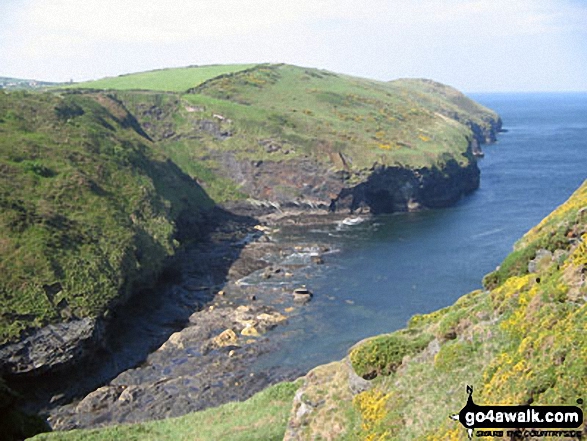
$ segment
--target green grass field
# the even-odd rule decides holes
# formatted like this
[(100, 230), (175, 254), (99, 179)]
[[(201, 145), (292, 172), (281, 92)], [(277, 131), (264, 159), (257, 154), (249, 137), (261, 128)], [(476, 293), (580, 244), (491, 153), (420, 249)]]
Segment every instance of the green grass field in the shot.
[(73, 84), (64, 86), (69, 89), (89, 88), (107, 90), (146, 90), (176, 92), (184, 92), (191, 88), (195, 87), (208, 80), (215, 77), (244, 70), (254, 66), (251, 64), (244, 64), (242, 65), (214, 65), (198, 67), (190, 67), (170, 69), (164, 69), (132, 74), (130, 74)]

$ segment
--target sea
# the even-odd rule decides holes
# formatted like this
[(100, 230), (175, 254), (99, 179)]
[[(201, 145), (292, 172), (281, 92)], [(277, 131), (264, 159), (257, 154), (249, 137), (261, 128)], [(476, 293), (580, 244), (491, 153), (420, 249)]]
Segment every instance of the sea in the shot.
[(449, 208), (378, 216), (356, 225), (321, 225), (314, 228), (285, 227), (275, 236), (275, 240), (326, 243), (332, 250), (324, 256), (325, 264), (315, 268), (304, 284), (314, 293), (313, 300), (303, 307), (302, 312), (292, 314), (287, 324), (274, 331), (280, 334), (280, 349), (260, 358), (255, 368), (259, 370), (288, 367), (304, 370), (344, 357), (352, 345), (367, 337), (403, 328), (413, 315), (427, 313), (450, 305), (463, 295), (482, 288), (482, 277), (495, 269), (523, 235), (569, 197), (587, 177), (587, 93), (470, 94), (474, 100), (496, 111), (502, 117), (504, 132), (499, 134), (497, 143), (483, 146), (485, 155), (478, 163), (481, 173), (481, 187)]

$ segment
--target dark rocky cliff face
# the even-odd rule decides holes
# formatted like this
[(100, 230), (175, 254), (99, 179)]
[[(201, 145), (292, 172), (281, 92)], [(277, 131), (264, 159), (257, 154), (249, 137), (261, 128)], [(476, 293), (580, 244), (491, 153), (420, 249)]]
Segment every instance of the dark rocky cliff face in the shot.
[[(497, 139), (497, 135), (502, 129), (502, 120), (498, 117), (497, 119), (488, 121), (485, 127), (470, 122), (466, 123), (467, 127), (472, 131), (473, 137), (471, 145), (472, 147), (472, 153), (476, 156), (483, 156), (483, 152), (481, 148), (482, 144), (494, 143)], [(458, 121), (458, 117), (454, 119)]]
[(434, 208), (445, 207), (455, 203), (462, 196), (478, 188), (480, 179), (480, 174), (476, 162), (471, 162), (468, 166), (462, 167), (454, 160), (450, 160), (443, 169), (436, 168), (413, 170), (396, 167), (381, 167), (376, 169), (365, 182), (351, 188), (344, 188), (336, 199), (331, 202), (331, 210), (348, 209), (352, 212), (357, 211), (368, 211), (374, 214), (417, 210), (423, 208)]
[(279, 209), (297, 210), (318, 209), (327, 212), (371, 213), (375, 214), (411, 211), (420, 209), (445, 207), (454, 204), (458, 199), (480, 187), (480, 174), (476, 158), (483, 155), (480, 145), (495, 142), (502, 125), (501, 118), (488, 120), (484, 126), (470, 122), (466, 124), (471, 131), (466, 157), (462, 164), (449, 156), (443, 163), (430, 167), (416, 169), (375, 164), (368, 170), (351, 170), (341, 155), (337, 169), (329, 168), (310, 157), (285, 161), (238, 161), (233, 157), (225, 154), (217, 158), (222, 165), (222, 173), (237, 182), (243, 192), (250, 196), (247, 203), (258, 209), (272, 210)]
[(395, 166), (375, 165), (368, 170), (361, 171), (353, 176), (351, 172), (345, 170), (331, 171), (311, 159), (282, 162), (232, 163), (230, 169), (231, 175), (240, 177), (241, 188), (251, 196), (247, 203), (268, 209), (284, 209), (295, 210), (318, 209), (327, 212), (371, 213), (375, 214), (411, 211), (426, 208), (445, 207), (455, 203), (460, 197), (473, 191), (479, 186), (480, 173), (472, 151), (472, 141), (468, 154), (468, 160), (463, 166), (454, 159), (448, 159), (444, 164), (428, 168), (412, 169)]
[(0, 347), (0, 374), (7, 377), (18, 375), (40, 375), (50, 370), (56, 371), (77, 362), (93, 352), (103, 339), (104, 325), (100, 319), (85, 318), (67, 322), (49, 325), (37, 330), (25, 339), (16, 343)]
[(389, 213), (416, 210), (424, 208), (439, 208), (454, 204), (459, 198), (477, 189), (480, 182), (480, 173), (475, 156), (482, 156), (481, 144), (494, 143), (503, 123), (499, 119), (489, 121), (485, 127), (473, 123), (467, 124), (472, 134), (466, 154), (467, 159), (464, 164), (460, 164), (454, 159), (449, 159), (443, 164), (429, 168), (411, 169), (398, 166), (384, 166), (376, 164), (368, 170), (361, 171), (352, 176), (351, 172), (347, 170), (332, 171), (312, 160), (280, 162), (259, 162), (251, 164), (241, 164), (236, 171), (234, 161), (229, 168), (233, 176), (237, 175), (242, 178), (243, 189), (261, 204), (269, 207), (306, 209), (315, 208), (336, 212), (344, 211), (353, 212)]

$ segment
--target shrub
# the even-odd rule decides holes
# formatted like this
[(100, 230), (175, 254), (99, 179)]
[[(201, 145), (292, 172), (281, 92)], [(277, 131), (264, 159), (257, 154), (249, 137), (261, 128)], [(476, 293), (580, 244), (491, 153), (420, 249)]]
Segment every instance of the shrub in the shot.
[(350, 359), (354, 371), (360, 376), (366, 379), (372, 379), (380, 375), (389, 375), (397, 370), (405, 356), (414, 354), (424, 349), (432, 339), (432, 336), (425, 334), (420, 334), (413, 336), (407, 334), (395, 333), (393, 334), (380, 336), (370, 339), (351, 350)]

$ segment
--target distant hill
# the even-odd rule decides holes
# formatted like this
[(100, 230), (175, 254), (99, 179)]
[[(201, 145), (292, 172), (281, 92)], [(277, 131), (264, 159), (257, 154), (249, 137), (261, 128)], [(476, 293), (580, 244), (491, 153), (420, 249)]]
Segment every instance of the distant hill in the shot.
[(53, 86), (60, 84), (60, 83), (40, 81), (35, 80), (23, 79), (12, 78), (6, 77), (0, 77), (0, 89), (11, 90), (31, 90), (43, 88)]
[[(450, 87), (425, 80), (408, 80), (384, 82), (352, 77), (321, 70), (279, 64), (273, 65), (204, 66), (146, 72), (73, 85), (75, 89), (106, 90), (122, 102), (138, 119), (152, 138), (158, 140), (178, 163), (192, 168), (190, 173), (197, 174), (215, 200), (224, 201), (246, 196), (253, 199), (287, 204), (296, 198), (301, 205), (330, 205), (329, 195), (341, 191), (340, 176), (313, 185), (324, 189), (318, 194), (307, 194), (299, 181), (311, 184), (316, 180), (307, 175), (334, 176), (327, 170), (338, 171), (348, 177), (348, 184), (355, 185), (366, 181), (376, 167), (418, 168), (455, 162), (461, 167), (472, 162), (471, 153), (477, 153), (479, 143), (494, 140), (500, 123), (497, 115)], [(259, 163), (255, 168), (255, 180), (250, 179), (252, 162)], [(199, 130), (198, 140), (193, 137), (195, 125)]]

